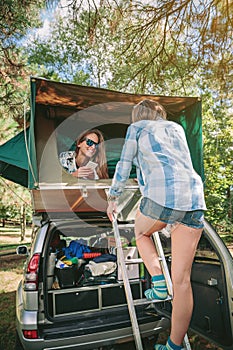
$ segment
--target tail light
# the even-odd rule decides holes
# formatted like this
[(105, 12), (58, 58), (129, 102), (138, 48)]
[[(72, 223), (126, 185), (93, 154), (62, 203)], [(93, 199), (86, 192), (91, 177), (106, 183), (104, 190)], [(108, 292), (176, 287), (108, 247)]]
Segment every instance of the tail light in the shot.
[(24, 290), (29, 291), (34, 291), (38, 290), (38, 274), (40, 258), (40, 254), (36, 253), (31, 258), (28, 264), (24, 279)]
[(30, 339), (38, 339), (38, 334), (37, 330), (23, 330), (23, 334), (25, 338)]

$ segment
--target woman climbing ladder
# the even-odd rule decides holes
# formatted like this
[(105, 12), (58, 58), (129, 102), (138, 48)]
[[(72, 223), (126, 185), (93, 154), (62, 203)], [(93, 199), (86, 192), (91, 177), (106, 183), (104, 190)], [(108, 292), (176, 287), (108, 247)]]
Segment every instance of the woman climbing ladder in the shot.
[(162, 230), (168, 224), (172, 224), (171, 238), (172, 246), (172, 257), (171, 274), (174, 294), (170, 337), (165, 345), (155, 345), (155, 350), (182, 350), (182, 343), (189, 326), (193, 308), (193, 299), (190, 278), (193, 259), (203, 228), (205, 204), (202, 180), (193, 168), (189, 150), (183, 129), (176, 123), (166, 120), (166, 112), (160, 104), (151, 100), (144, 100), (134, 107), (132, 113), (132, 124), (128, 127), (125, 143), (122, 151), (121, 158), (117, 165), (108, 198), (109, 202), (107, 212), (110, 220), (113, 220), (113, 214), (117, 212), (117, 199), (121, 194), (128, 179), (133, 162), (137, 168), (137, 178), (142, 197), (139, 210), (135, 220), (135, 232), (137, 247), (151, 277), (152, 287), (145, 292), (146, 298), (151, 299), (165, 300), (167, 296), (167, 288), (165, 279), (160, 266), (157, 252), (151, 238), (153, 232)]

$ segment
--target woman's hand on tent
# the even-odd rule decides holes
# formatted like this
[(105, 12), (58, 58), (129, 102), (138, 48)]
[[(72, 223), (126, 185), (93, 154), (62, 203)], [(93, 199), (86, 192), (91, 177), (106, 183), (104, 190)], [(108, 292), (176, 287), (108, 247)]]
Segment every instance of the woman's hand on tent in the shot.
[(110, 221), (112, 222), (117, 214), (117, 201), (109, 201), (107, 210), (107, 214), (109, 218)]

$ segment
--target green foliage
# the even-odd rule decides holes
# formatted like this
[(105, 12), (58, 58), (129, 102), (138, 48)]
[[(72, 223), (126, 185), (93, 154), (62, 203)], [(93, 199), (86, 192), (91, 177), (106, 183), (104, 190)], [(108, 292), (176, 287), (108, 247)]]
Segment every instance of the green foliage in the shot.
[[(24, 122), (24, 114), (29, 105), (29, 75), (35, 72), (34, 68), (27, 65), (27, 59), (26, 55), (22, 53), (21, 42), (27, 31), (41, 24), (39, 19), (40, 9), (45, 5), (45, 1), (39, 0), (6, 0), (1, 2), (0, 27), (0, 127), (0, 131), (1, 142), (3, 143), (15, 135), (18, 131), (22, 129)], [(21, 215), (20, 213), (22, 204), (27, 202), (27, 219), (31, 221), (31, 214), (30, 197), (28, 191), (16, 185), (2, 179), (0, 190), (1, 202), (0, 213), (1, 217), (9, 218), (19, 220)]]
[(233, 125), (232, 110), (228, 109), (222, 105), (217, 106), (211, 97), (206, 96), (206, 102), (203, 103), (203, 123), (204, 145), (204, 156), (205, 178), (205, 191), (208, 211), (207, 212), (207, 218), (217, 227), (222, 231), (222, 226), (225, 226), (225, 230), (230, 232), (233, 228), (232, 223), (232, 218), (233, 190), (232, 184), (233, 162), (232, 163), (233, 155), (232, 139), (233, 137)]
[(197, 3), (189, 0), (182, 4), (169, 1), (158, 1), (155, 6), (153, 1), (99, 1), (88, 2), (88, 10), (83, 2), (73, 2), (67, 5), (65, 13), (61, 10), (55, 18), (51, 26), (51, 36), (38, 40), (30, 55), (35, 63), (39, 63), (36, 57), (41, 51), (43, 44), (44, 62), (42, 55), (38, 55), (47, 69), (54, 67), (61, 80), (71, 82), (78, 71), (84, 71), (87, 84), (132, 92), (147, 92), (161, 94), (197, 94), (203, 86), (207, 89), (213, 80), (218, 82), (221, 89), (218, 93), (220, 97), (229, 95), (232, 90), (232, 80), (230, 76), (230, 68), (232, 64), (232, 23), (230, 15), (233, 5), (231, 1), (217, 3), (209, 1)]
[(24, 110), (24, 106), (28, 106), (29, 102), (28, 100), (29, 94), (28, 76), (31, 74), (31, 70), (27, 66), (27, 58), (22, 54), (21, 43), (22, 39), (29, 29), (40, 24), (39, 17), (39, 11), (44, 4), (45, 6), (45, 1), (39, 0), (6, 0), (1, 4), (0, 25), (0, 110), (0, 117), (1, 121), (4, 120), (4, 126), (1, 130), (1, 140), (5, 140), (13, 136), (19, 126), (22, 127), (23, 123)]
[[(207, 214), (208, 219), (221, 230), (230, 230), (232, 219), (232, 161), (232, 111), (228, 108), (231, 104), (233, 90), (230, 67), (232, 67), (233, 30), (230, 15), (233, 5), (232, 1), (218, 2), (209, 1), (196, 3), (190, 0), (183, 3), (168, 1), (157, 1), (155, 7), (152, 1), (138, 1), (104, 0), (100, 2), (88, 1), (89, 7), (85, 7), (83, 2), (72, 1), (64, 8), (55, 7), (58, 1), (49, 1), (53, 12), (53, 19), (46, 35), (40, 36), (35, 32), (18, 48), (15, 39), (22, 36), (30, 26), (39, 26), (39, 8), (46, 2), (42, 1), (37, 2), (24, 0), (24, 10), (19, 8), (20, 1), (13, 1), (18, 5), (12, 10), (14, 21), (7, 19), (8, 31), (12, 30), (10, 36), (12, 45), (7, 56), (2, 40), (0, 55), (4, 59), (0, 71), (4, 73), (0, 76), (0, 110), (7, 124), (2, 123), (4, 134), (14, 132), (17, 125), (22, 125), (23, 103), (28, 103), (28, 73), (36, 73), (50, 79), (108, 88), (113, 90), (164, 95), (202, 95), (205, 175), (205, 192), (208, 209)], [(12, 6), (13, 0), (6, 0), (6, 6)], [(13, 56), (13, 65), (5, 58)], [(0, 20), (1, 27), (4, 20)], [(14, 27), (10, 26), (14, 22)]]
[(26, 218), (27, 222), (31, 222), (32, 218), (31, 198), (28, 190), (16, 184), (10, 182), (1, 178), (0, 195), (1, 199), (0, 210), (0, 217), (10, 220), (15, 220), (19, 222), (22, 216), (22, 206), (25, 205)]

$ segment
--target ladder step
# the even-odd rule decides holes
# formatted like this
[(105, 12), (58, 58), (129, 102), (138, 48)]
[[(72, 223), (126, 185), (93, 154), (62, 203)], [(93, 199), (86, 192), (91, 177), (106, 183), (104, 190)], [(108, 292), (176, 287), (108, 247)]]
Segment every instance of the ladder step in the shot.
[(136, 264), (143, 263), (143, 260), (140, 258), (137, 258), (133, 259), (127, 259), (124, 261), (125, 265)]
[[(136, 264), (143, 263), (143, 260), (141, 258), (137, 258), (133, 259), (129, 258), (124, 261), (125, 265)], [(158, 257), (158, 260), (160, 261), (164, 260), (162, 258)]]
[[(116, 217), (114, 217), (113, 224), (113, 228), (117, 251), (118, 259), (118, 263), (120, 266), (122, 274), (127, 304), (132, 327), (136, 350), (142, 350), (143, 346), (136, 313), (135, 305), (147, 305), (155, 303), (159, 303), (163, 302), (172, 301), (172, 283), (169, 271), (163, 249), (158, 232), (154, 232), (153, 235), (154, 242), (159, 256), (159, 262), (160, 260), (162, 270), (165, 276), (168, 288), (169, 293), (168, 297), (164, 300), (156, 300), (158, 299), (150, 300), (144, 298), (133, 300), (132, 292), (130, 286), (130, 284), (127, 272), (127, 265), (134, 264), (139, 264), (143, 262), (141, 258), (133, 259), (127, 259), (124, 255), (120, 233), (119, 228), (134, 227), (134, 224), (118, 224)], [(184, 345), (187, 350), (191, 350), (190, 344), (186, 334), (184, 338)]]
[(153, 303), (158, 303), (170, 301), (173, 299), (171, 298), (173, 297), (169, 296), (164, 300), (159, 300), (155, 299), (151, 300), (145, 299), (147, 298), (133, 300), (134, 305), (147, 305)]
[(133, 228), (136, 226), (133, 224), (118, 224), (118, 228)]

